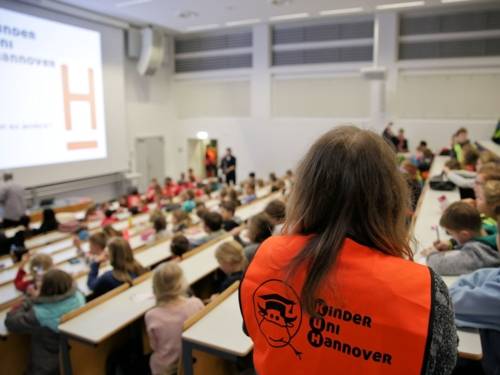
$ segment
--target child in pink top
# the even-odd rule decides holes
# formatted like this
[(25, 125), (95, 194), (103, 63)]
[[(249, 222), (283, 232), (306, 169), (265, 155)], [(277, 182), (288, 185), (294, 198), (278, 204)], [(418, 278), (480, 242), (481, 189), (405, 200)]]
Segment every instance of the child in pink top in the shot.
[(155, 270), (153, 277), (153, 290), (157, 303), (157, 305), (146, 313), (145, 318), (146, 327), (150, 343), (153, 353), (150, 359), (150, 366), (153, 375), (168, 375), (177, 373), (177, 365), (181, 352), (181, 338), (184, 322), (195, 313), (203, 308), (203, 304), (201, 300), (195, 297), (188, 298), (186, 295), (188, 285), (183, 275), (182, 270), (176, 262), (169, 262), (161, 265)]

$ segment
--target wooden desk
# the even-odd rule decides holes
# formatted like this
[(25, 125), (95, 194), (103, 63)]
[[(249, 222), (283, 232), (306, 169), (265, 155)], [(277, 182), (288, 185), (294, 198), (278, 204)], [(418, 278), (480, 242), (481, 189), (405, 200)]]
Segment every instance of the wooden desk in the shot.
[[(60, 205), (54, 205), (47, 207), (53, 209), (56, 214), (65, 212), (72, 213), (86, 210), (93, 205), (93, 200), (89, 198), (71, 198), (63, 200), (68, 204), (61, 205), (61, 200), (56, 200), (55, 203)], [(40, 208), (30, 213), (31, 221), (37, 221), (41, 220), (43, 211), (42, 208)]]
[[(431, 246), (436, 239), (436, 233), (432, 226), (438, 227), (440, 218), (442, 213), (438, 200), (439, 196), (445, 196), (449, 204), (461, 199), (457, 188), (452, 191), (439, 191), (431, 190), (427, 184), (424, 189), (420, 198), (413, 227), (413, 235), (416, 242), (412, 245), (416, 262), (425, 264), (426, 260), (425, 256), (421, 255), (421, 251)], [(457, 329), (459, 340), (459, 352), (462, 357), (478, 360), (482, 358), (482, 349), (478, 330), (471, 330)], [(441, 156), (436, 156), (431, 167), (430, 177), (441, 173), (446, 162), (450, 158)], [(456, 277), (442, 277), (448, 287), (458, 278)], [(449, 239), (444, 230), (440, 227), (440, 239)]]
[(193, 365), (192, 356), (193, 350), (198, 350), (234, 361), (238, 357), (243, 357), (249, 354), (253, 348), (253, 344), (250, 338), (245, 335), (242, 330), (242, 325), (243, 321), (239, 310), (238, 291), (236, 290), (222, 302), (182, 334), (182, 358), (185, 375), (193, 375)]
[[(172, 255), (170, 249), (170, 240), (169, 240), (148, 248), (134, 255), (136, 259), (143, 267), (148, 268), (167, 259)], [(248, 205), (240, 207), (236, 210), (236, 214), (240, 219), (245, 220), (249, 219), (250, 217), (263, 211), (266, 205), (272, 200), (280, 198), (280, 193), (275, 193), (267, 197), (258, 200)], [(217, 264), (214, 263), (215, 259), (208, 259), (207, 255), (207, 265), (217, 268)]]
[[(74, 338), (90, 344), (98, 344), (131, 322), (142, 316), (149, 309), (154, 306), (155, 302), (152, 292), (152, 279), (149, 278), (144, 281), (107, 301), (60, 325), (60, 331), (69, 337)], [(231, 239), (231, 237), (224, 237), (216, 242), (179, 263), (188, 282), (192, 284), (217, 269), (218, 265), (214, 256), (216, 248), (222, 243)]]

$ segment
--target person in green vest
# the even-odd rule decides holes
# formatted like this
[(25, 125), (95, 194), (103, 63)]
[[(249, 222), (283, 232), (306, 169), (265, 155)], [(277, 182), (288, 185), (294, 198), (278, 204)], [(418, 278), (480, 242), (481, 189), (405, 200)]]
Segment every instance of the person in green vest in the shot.
[(492, 141), (500, 145), (500, 118), (497, 123), (497, 125), (494, 134), (492, 138)]
[(452, 151), (452, 157), (457, 160), (462, 165), (464, 161), (464, 152), (463, 150), (464, 146), (471, 144), (470, 140), (468, 138), (468, 129), (461, 127), (463, 128), (458, 129), (454, 136), (453, 140)]

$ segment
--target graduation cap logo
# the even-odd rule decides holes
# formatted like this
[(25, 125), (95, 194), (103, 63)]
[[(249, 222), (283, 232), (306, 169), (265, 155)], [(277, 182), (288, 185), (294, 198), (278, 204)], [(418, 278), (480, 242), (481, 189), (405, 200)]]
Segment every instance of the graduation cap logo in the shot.
[(290, 347), (293, 351), (297, 358), (301, 359), (302, 353), (293, 346), (292, 341), (298, 332), (301, 324), (302, 312), (298, 296), (291, 286), (280, 280), (272, 279), (261, 284), (254, 293), (253, 298), (255, 315), (260, 330), (271, 347), (278, 348)]

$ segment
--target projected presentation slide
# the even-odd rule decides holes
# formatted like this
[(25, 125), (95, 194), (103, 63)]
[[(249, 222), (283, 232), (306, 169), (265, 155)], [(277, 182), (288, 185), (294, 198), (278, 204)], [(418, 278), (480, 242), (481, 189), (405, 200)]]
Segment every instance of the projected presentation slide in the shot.
[(106, 132), (105, 126), (100, 34), (97, 32), (15, 12), (0, 8), (0, 170), (41, 165), (106, 158)]

